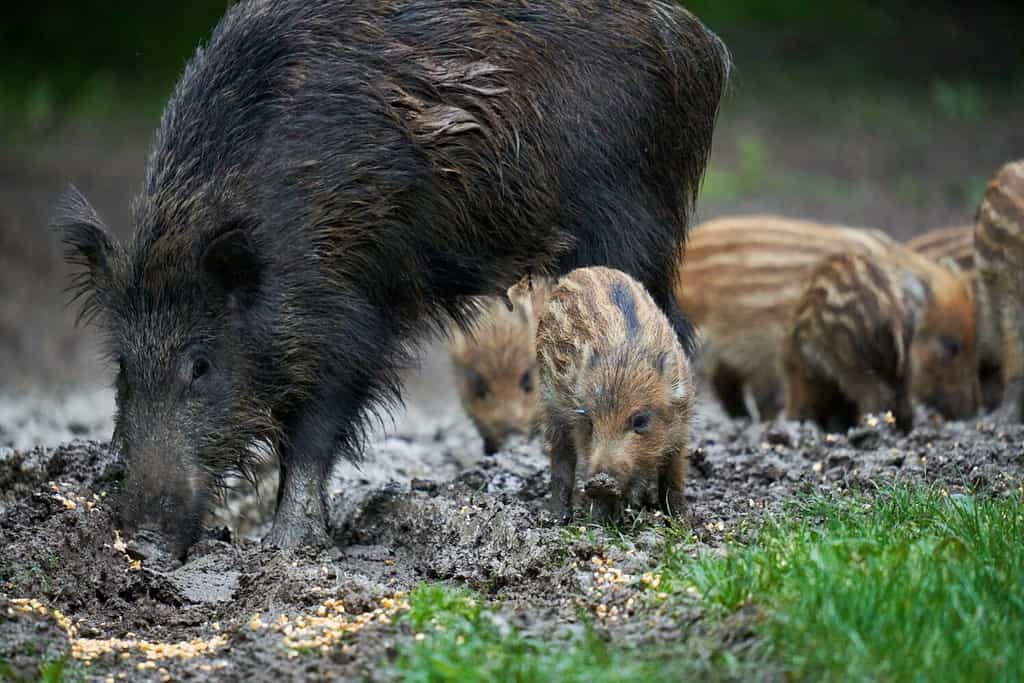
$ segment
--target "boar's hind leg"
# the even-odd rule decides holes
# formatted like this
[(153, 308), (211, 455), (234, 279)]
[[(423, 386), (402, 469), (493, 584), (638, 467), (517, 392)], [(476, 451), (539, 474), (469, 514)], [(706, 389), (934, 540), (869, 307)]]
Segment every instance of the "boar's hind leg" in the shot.
[(339, 414), (337, 402), (323, 401), (297, 413), (286, 424), (286, 439), (280, 455), (280, 479), (277, 500), (277, 508), (272, 528), (264, 542), (271, 545), (284, 548), (305, 545), (329, 545), (324, 491), (338, 445)]

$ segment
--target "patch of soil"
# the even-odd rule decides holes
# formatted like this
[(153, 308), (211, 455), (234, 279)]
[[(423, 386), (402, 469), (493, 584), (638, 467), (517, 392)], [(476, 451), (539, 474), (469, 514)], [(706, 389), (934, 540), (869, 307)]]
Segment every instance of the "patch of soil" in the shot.
[[(739, 613), (726, 624), (705, 623), (699, 603), (659, 603), (656, 584), (642, 578), (662, 554), (661, 536), (651, 531), (665, 520), (647, 512), (617, 529), (589, 529), (581, 519), (563, 528), (546, 513), (547, 464), (537, 442), (519, 440), (493, 458), (479, 456), (479, 442), (465, 418), (445, 418), (402, 429), (375, 444), (363, 469), (340, 465), (331, 484), (331, 514), (336, 548), (285, 553), (262, 548), (257, 539), (265, 520), (208, 532), (181, 567), (168, 572), (131, 562), (120, 544), (113, 511), (122, 464), (101, 442), (77, 441), (58, 447), (0, 451), (0, 548), (0, 654), (17, 674), (50, 649), (88, 659), (87, 676), (98, 680), (123, 673), (135, 680), (295, 680), (365, 676), (387, 679), (386, 661), (411, 634), (398, 618), (406, 592), (425, 580), (472, 587), (500, 606), (502, 616), (531, 634), (577, 628), (580, 608), (592, 614), (608, 637), (624, 642), (690, 644), (697, 657), (710, 657), (716, 649), (746, 647), (754, 614)], [(919, 413), (919, 428), (903, 437), (881, 422), (829, 436), (809, 426), (780, 421), (766, 424), (730, 421), (711, 404), (703, 405), (692, 453), (688, 519), (694, 533), (692, 553), (720, 550), (728, 536), (743, 533), (803, 491), (869, 490), (901, 478), (999, 495), (1020, 486), (1024, 463), (1019, 447), (1024, 429), (989, 422), (941, 423)], [(225, 519), (245, 508), (255, 515), (267, 504), (238, 504), (254, 494), (241, 492), (218, 513)], [(39, 608), (18, 599), (38, 599)]]

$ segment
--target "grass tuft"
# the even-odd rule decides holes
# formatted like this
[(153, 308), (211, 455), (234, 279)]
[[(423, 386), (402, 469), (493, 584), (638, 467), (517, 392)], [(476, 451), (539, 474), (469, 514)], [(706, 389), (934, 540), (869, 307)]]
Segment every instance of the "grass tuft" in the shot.
[(473, 593), (437, 585), (422, 585), (409, 595), (411, 608), (406, 617), (414, 632), (413, 640), (399, 655), (395, 663), (395, 675), (399, 680), (420, 682), (469, 681), (514, 681), (522, 683), (550, 681), (609, 683), (621, 681), (666, 681), (666, 673), (656, 662), (631, 649), (621, 648), (607, 642), (588, 624), (564, 636), (543, 639), (526, 635), (507, 621), (503, 615), (485, 607)]
[(871, 497), (854, 494), (837, 499), (818, 496), (794, 504), (786, 514), (768, 522), (751, 543), (732, 547), (725, 557), (690, 558), (681, 544), (670, 544), (660, 570), (663, 589), (675, 595), (699, 593), (713, 612), (725, 615), (751, 603), (764, 612), (765, 653), (793, 678), (820, 680), (962, 680), (983, 681), (1024, 680), (1024, 591), (1024, 556), (1020, 546), (1024, 533), (1024, 506), (1020, 495), (1003, 500), (948, 495), (942, 490), (898, 486)]

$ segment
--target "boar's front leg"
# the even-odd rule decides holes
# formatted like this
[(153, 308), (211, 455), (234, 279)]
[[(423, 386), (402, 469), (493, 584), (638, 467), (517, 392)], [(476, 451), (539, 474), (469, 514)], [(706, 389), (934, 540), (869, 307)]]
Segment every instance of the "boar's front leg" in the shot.
[(339, 435), (344, 434), (344, 416), (355, 414), (350, 399), (342, 402), (327, 400), (311, 401), (285, 421), (285, 436), (280, 453), (280, 477), (275, 518), (271, 530), (264, 540), (266, 544), (284, 548), (306, 545), (329, 545), (325, 488), (338, 448), (346, 445)]

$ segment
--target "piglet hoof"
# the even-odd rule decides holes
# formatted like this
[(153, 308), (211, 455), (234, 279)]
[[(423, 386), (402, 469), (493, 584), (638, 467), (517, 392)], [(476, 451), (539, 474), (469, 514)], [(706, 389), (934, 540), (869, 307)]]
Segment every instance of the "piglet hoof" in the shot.
[(561, 501), (556, 498), (552, 498), (548, 505), (548, 510), (558, 523), (563, 525), (568, 523), (571, 519), (572, 513), (570, 506)]
[(685, 497), (681, 491), (669, 491), (663, 500), (662, 511), (667, 517), (682, 520), (686, 518), (686, 506)]

